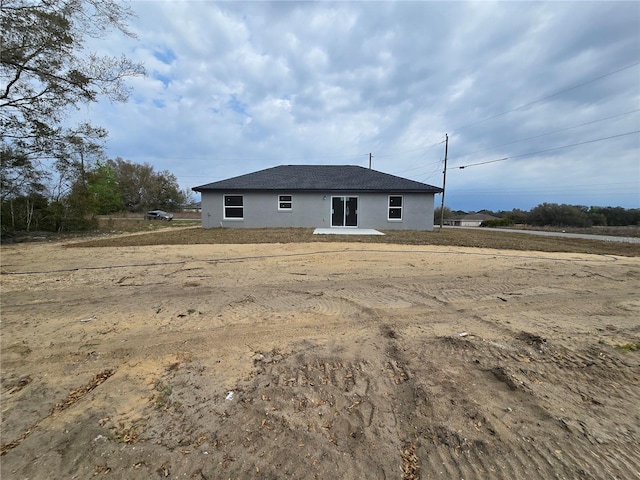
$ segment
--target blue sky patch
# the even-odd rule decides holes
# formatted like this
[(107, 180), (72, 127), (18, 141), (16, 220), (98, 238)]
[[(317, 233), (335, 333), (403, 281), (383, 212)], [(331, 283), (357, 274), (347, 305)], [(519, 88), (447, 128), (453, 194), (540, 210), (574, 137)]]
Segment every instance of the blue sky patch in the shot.
[(173, 50), (167, 48), (161, 51), (157, 50), (153, 52), (154, 57), (163, 63), (169, 65), (177, 58)]
[(155, 71), (152, 75), (153, 78), (158, 80), (162, 82), (165, 88), (168, 87), (169, 83), (171, 82), (171, 78), (169, 76), (161, 74)]
[(235, 94), (233, 94), (230, 99), (227, 103), (228, 107), (234, 111), (234, 112), (239, 113), (243, 115), (247, 115), (246, 109), (247, 105), (243, 103), (239, 100)]

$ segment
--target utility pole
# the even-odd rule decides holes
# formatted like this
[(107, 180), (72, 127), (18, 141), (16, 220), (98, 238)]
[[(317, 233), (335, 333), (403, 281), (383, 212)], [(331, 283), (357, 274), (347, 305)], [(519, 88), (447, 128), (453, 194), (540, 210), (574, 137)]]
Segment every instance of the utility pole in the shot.
[(369, 155), (369, 169), (372, 169), (372, 159), (373, 157), (371, 152)]
[(447, 168), (448, 146), (448, 134), (445, 134), (445, 155), (444, 159), (443, 182), (443, 187), (441, 207), (440, 231), (441, 232), (443, 228), (444, 215), (445, 195), (446, 174)]

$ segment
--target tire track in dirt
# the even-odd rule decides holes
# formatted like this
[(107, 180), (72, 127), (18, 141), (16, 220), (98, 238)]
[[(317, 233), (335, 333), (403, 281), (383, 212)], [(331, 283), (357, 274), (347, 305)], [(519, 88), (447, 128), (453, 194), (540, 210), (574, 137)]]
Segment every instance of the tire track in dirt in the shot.
[(341, 299), (324, 294), (322, 290), (316, 292), (310, 291), (303, 292), (289, 290), (271, 289), (265, 292), (244, 295), (241, 299), (231, 302), (220, 311), (220, 315), (230, 322), (235, 323), (242, 319), (253, 319), (257, 317), (263, 317), (270, 313), (282, 316), (290, 315), (299, 316), (312, 313), (330, 317), (351, 316), (356, 314), (357, 310), (352, 304)]
[(339, 290), (340, 297), (344, 298), (359, 305), (365, 306), (372, 309), (393, 309), (408, 308), (414, 306), (414, 299), (406, 295), (402, 288), (404, 286), (399, 282), (390, 284), (382, 285), (366, 282), (360, 282), (355, 285), (344, 287)]
[[(595, 472), (592, 478), (600, 478), (606, 472), (617, 471), (623, 479), (637, 474), (640, 461), (623, 461), (616, 464), (604, 460), (594, 461), (592, 449), (608, 445), (618, 453), (610, 458), (634, 459), (634, 438), (624, 434), (603, 439), (594, 438), (588, 431), (576, 432), (569, 441), (567, 429), (560, 419), (545, 410), (546, 397), (553, 392), (546, 389), (542, 391), (535, 385), (531, 388), (519, 378), (529, 380), (527, 376), (519, 377), (516, 367), (493, 367), (494, 378), (505, 385), (510, 392), (509, 396), (513, 403), (513, 391), (519, 392), (520, 405), (514, 409), (525, 409), (524, 418), (535, 418), (531, 409), (540, 411), (544, 419), (545, 430), (555, 431), (555, 439), (540, 446), (535, 441), (540, 432), (536, 433), (541, 427), (533, 426), (518, 430), (518, 435), (528, 439), (522, 448), (516, 448), (522, 442), (516, 437), (502, 445), (506, 476), (495, 478), (524, 478), (517, 472), (524, 472), (526, 465), (534, 464), (538, 473), (545, 478), (563, 478), (562, 471), (570, 478), (576, 475), (586, 478), (585, 471)], [(453, 353), (461, 354), (465, 364), (484, 364), (483, 358), (501, 358), (514, 366), (520, 364), (524, 352), (513, 351), (496, 357), (495, 344), (473, 340), (471, 346), (469, 340), (443, 339), (444, 352), (449, 359)], [(569, 365), (584, 369), (585, 355), (565, 353), (567, 365), (556, 366), (552, 376), (550, 369), (545, 380), (562, 384), (565, 377), (572, 378), (572, 371), (567, 375), (563, 370)], [(462, 463), (462, 457), (456, 457), (457, 467), (447, 471), (451, 475), (460, 475), (471, 478), (481, 478), (481, 472), (473, 470), (475, 462), (468, 457), (469, 465)], [(596, 413), (589, 403), (582, 402), (581, 409), (575, 411), (578, 417), (588, 418)], [(566, 406), (571, 403), (565, 390), (556, 393), (555, 401)], [(440, 452), (435, 460), (430, 461), (431, 468), (436, 469), (442, 462), (446, 463), (446, 453)], [(627, 408), (633, 408), (639, 400), (628, 388), (624, 394), (630, 396)], [(596, 371), (585, 375), (584, 384), (588, 385), (601, 373)], [(437, 347), (430, 346), (431, 358), (436, 357)], [(620, 415), (624, 418), (623, 412), (609, 411), (608, 415)], [(552, 363), (535, 362), (535, 365), (553, 366)], [(565, 451), (570, 460), (565, 460), (563, 455)], [(486, 366), (482, 366), (480, 371), (487, 371)], [(502, 434), (509, 432), (500, 428)], [(483, 356), (483, 349), (489, 355)], [(603, 367), (608, 370), (615, 367)], [(617, 386), (624, 385), (625, 380)]]
[(424, 298), (435, 300), (434, 307), (449, 307), (457, 310), (471, 307), (478, 308), (485, 308), (484, 302), (495, 302), (495, 306), (505, 306), (501, 304), (512, 299), (520, 285), (516, 283), (487, 281), (473, 277), (474, 278), (461, 278), (454, 282), (435, 282), (425, 280), (421, 282), (410, 284), (410, 288)]
[[(232, 401), (226, 402), (220, 393), (206, 400), (206, 405), (219, 405), (205, 420), (197, 411), (173, 410), (170, 415), (152, 416), (149, 429), (156, 432), (172, 432), (173, 436), (184, 437), (193, 431), (193, 419), (204, 420), (211, 430), (207, 433), (209, 454), (224, 468), (225, 474), (245, 476), (253, 472), (260, 476), (289, 475), (308, 477), (311, 472), (330, 472), (349, 477), (386, 478), (401, 464), (400, 449), (402, 444), (398, 430), (404, 428), (396, 417), (394, 402), (397, 396), (393, 391), (408, 380), (410, 376), (397, 359), (391, 359), (383, 365), (356, 358), (346, 359), (323, 347), (319, 348), (307, 344), (298, 353), (258, 353), (254, 356), (255, 370), (251, 377), (235, 387)], [(184, 380), (184, 369), (177, 369), (166, 377), (167, 383), (172, 385), (174, 396), (188, 397), (191, 393), (178, 387), (192, 383)], [(238, 458), (237, 449), (250, 449), (254, 462), (236, 463), (233, 459)], [(266, 447), (278, 437), (279, 448), (275, 450)], [(370, 444), (373, 450), (354, 448), (363, 442)], [(310, 447), (318, 444), (324, 445), (321, 455)], [(202, 466), (202, 474), (206, 477), (216, 473)], [(382, 459), (393, 458), (392, 470)], [(235, 421), (239, 421), (246, 427), (238, 432)], [(379, 476), (371, 477), (372, 466)], [(236, 419), (226, 426), (226, 418)], [(345, 455), (354, 461), (345, 463)]]
[[(3, 472), (37, 479), (50, 470), (68, 477), (109, 471), (114, 478), (184, 477), (189, 478), (399, 478), (409, 445), (424, 478), (509, 478), (634, 478), (640, 469), (633, 448), (638, 442), (638, 354), (599, 344), (587, 331), (602, 327), (610, 340), (633, 341), (634, 309), (616, 308), (608, 319), (588, 318), (589, 311), (602, 311), (628, 300), (633, 289), (616, 280), (623, 270), (615, 263), (605, 276), (584, 275), (568, 286), (586, 261), (556, 265), (528, 260), (538, 270), (512, 270), (525, 261), (485, 256), (479, 267), (442, 261), (416, 268), (426, 255), (402, 254), (402, 265), (366, 253), (335, 253), (316, 265), (309, 256), (289, 260), (221, 263), (192, 262), (160, 268), (109, 270), (107, 279), (94, 278), (88, 288), (78, 283), (89, 277), (74, 274), (54, 295), (70, 301), (66, 317), (63, 309), (43, 321), (33, 321), (31, 313), (44, 305), (16, 303), (2, 325), (19, 339), (13, 352), (3, 352), (3, 381), (29, 376), (34, 380), (2, 403), (12, 417), (35, 404), (34, 391), (42, 382), (33, 372), (45, 370), (51, 378), (72, 377), (114, 365), (123, 373), (109, 380), (110, 391), (102, 391), (86, 405), (86, 415), (62, 415), (52, 432), (38, 432), (6, 455)], [(567, 302), (583, 302), (571, 315), (553, 314)], [(528, 290), (529, 282), (542, 283), (547, 290)], [(78, 320), (95, 313), (98, 319), (82, 324)], [(37, 466), (25, 460), (38, 450)], [(45, 299), (46, 284), (35, 295)], [(134, 277), (140, 273), (159, 279)]]
[(95, 375), (93, 379), (84, 385), (71, 391), (65, 400), (56, 403), (47, 416), (38, 420), (32, 424), (17, 438), (9, 442), (0, 445), (0, 456), (4, 456), (11, 450), (17, 447), (36, 429), (47, 419), (60, 413), (73, 405), (79, 401), (86, 395), (104, 382), (116, 372), (113, 370), (106, 370)]

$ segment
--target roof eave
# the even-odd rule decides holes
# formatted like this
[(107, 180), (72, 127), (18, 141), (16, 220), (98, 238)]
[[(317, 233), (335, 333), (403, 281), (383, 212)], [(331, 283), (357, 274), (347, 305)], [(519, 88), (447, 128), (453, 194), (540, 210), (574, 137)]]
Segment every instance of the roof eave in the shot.
[(193, 187), (192, 190), (196, 192), (242, 192), (246, 193), (253, 192), (286, 192), (331, 193), (333, 192), (338, 193), (400, 193), (404, 194), (413, 193), (442, 193), (442, 189), (438, 187), (419, 189), (368, 189), (346, 188), (341, 189), (333, 188), (319, 188), (315, 189), (301, 188), (289, 188), (285, 187), (279, 188), (234, 188), (212, 187), (208, 188), (203, 186), (201, 187)]

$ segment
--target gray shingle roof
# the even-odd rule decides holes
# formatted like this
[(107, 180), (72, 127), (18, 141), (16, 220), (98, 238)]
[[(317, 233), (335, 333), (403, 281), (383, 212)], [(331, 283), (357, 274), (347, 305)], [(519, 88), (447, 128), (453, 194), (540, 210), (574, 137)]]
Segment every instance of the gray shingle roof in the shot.
[(339, 166), (325, 165), (283, 165), (199, 186), (192, 189), (197, 192), (210, 191), (263, 191), (267, 190), (288, 191), (335, 191), (354, 192), (437, 193), (443, 192), (441, 188), (415, 181), (358, 166), (348, 165)]

